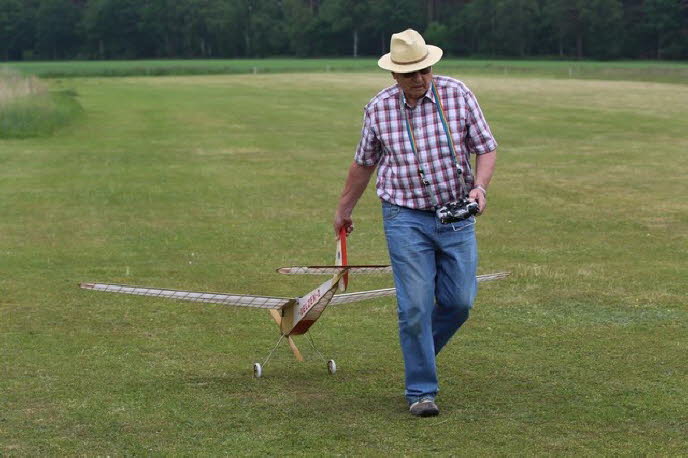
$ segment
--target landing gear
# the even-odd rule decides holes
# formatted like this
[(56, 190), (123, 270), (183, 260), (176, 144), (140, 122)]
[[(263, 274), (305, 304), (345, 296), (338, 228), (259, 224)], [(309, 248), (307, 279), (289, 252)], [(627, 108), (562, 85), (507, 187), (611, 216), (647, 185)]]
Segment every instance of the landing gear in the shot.
[[(253, 374), (254, 378), (262, 378), (263, 367), (266, 366), (275, 351), (283, 340), (286, 338), (295, 356), (298, 361), (305, 361), (292, 339), (291, 336), (282, 334), (277, 342), (265, 359), (262, 364), (257, 362), (253, 364)], [(315, 351), (326, 364), (328, 373), (332, 375), (336, 374), (337, 367), (335, 361), (331, 359), (327, 360), (315, 345), (309, 332), (308, 335), (309, 340)], [(279, 323), (281, 319), (278, 314), (272, 314), (275, 321)]]

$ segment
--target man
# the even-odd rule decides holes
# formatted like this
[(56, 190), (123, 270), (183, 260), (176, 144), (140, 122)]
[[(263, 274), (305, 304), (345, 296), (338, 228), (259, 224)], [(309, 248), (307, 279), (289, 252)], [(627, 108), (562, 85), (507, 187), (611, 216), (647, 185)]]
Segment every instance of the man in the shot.
[[(475, 217), (443, 224), (435, 210), (465, 197), (478, 204), (478, 215), (484, 211), (487, 203), (487, 191), (494, 169), (497, 146), (474, 95), (462, 82), (447, 77), (433, 76), (432, 66), (441, 59), (442, 49), (426, 44), (419, 32), (410, 29), (392, 36), (390, 52), (378, 60), (380, 68), (390, 71), (397, 84), (381, 91), (366, 105), (361, 139), (335, 214), (334, 228), (337, 235), (343, 226), (348, 234), (353, 230), (352, 212), (367, 185), (374, 170), (378, 168), (376, 188), (382, 203), (383, 223), (397, 291), (399, 332), (405, 367), (405, 393), (412, 415), (433, 416), (440, 413), (434, 399), (438, 391), (435, 357), (467, 318), (476, 294), (477, 247), (474, 230)], [(470, 171), (470, 153), (476, 154), (475, 171)]]

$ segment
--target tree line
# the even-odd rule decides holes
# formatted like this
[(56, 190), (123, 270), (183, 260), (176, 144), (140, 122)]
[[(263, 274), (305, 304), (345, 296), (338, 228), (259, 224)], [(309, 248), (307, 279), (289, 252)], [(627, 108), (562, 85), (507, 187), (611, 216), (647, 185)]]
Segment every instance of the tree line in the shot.
[(427, 42), (441, 46), (449, 55), (491, 57), (545, 57), (610, 59), (623, 58), (688, 59), (688, 0), (0, 0), (0, 58), (8, 60), (53, 59), (216, 58), (239, 58), (287, 55), (303, 57), (380, 55), (388, 51), (390, 35), (410, 27), (423, 32)]

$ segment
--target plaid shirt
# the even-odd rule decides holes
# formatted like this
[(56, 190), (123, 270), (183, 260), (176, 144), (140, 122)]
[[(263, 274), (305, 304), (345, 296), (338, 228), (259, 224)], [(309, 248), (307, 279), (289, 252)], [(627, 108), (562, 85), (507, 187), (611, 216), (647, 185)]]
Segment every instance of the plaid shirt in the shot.
[[(381, 91), (366, 105), (361, 138), (355, 156), (355, 162), (364, 166), (379, 165), (376, 186), (378, 195), (382, 200), (401, 206), (417, 209), (433, 209), (433, 203), (428, 192), (433, 192), (441, 205), (461, 197), (457, 169), (435, 103), (435, 97), (430, 87), (414, 108), (406, 107), (425, 177), (430, 183), (429, 187), (424, 186), (418, 173), (419, 165), (413, 152), (406, 128), (405, 116), (400, 107), (399, 86), (395, 85)], [(475, 183), (469, 166), (470, 153), (481, 154), (495, 150), (497, 145), (473, 93), (461, 82), (449, 77), (435, 76), (434, 81), (439, 93), (456, 150), (457, 158), (462, 167), (468, 192)]]

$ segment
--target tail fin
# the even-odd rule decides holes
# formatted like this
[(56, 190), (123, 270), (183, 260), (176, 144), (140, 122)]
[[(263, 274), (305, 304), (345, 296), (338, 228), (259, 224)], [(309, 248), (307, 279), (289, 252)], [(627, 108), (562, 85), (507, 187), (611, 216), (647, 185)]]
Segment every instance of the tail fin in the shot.
[[(340, 230), (339, 237), (337, 244), (335, 263), (336, 266), (344, 266), (348, 265), (346, 243), (346, 239), (347, 235), (346, 230), (343, 226)], [(339, 282), (338, 289), (340, 292), (344, 292), (348, 285), (348, 272), (342, 276)]]

